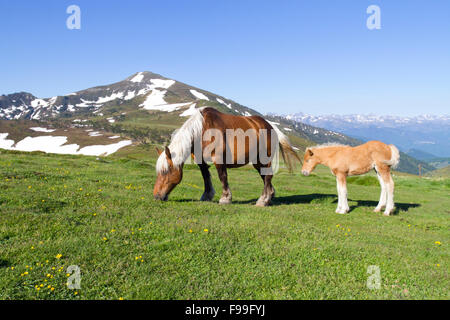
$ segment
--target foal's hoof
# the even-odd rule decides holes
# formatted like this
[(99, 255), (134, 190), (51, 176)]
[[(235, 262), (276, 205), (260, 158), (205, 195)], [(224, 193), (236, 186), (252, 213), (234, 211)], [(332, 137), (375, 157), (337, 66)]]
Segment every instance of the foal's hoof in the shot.
[(338, 209), (337, 208), (336, 213), (340, 214), (344, 214), (348, 213), (348, 210), (342, 209)]
[(222, 198), (219, 200), (219, 204), (225, 204), (223, 205), (230, 204), (232, 203), (232, 199), (228, 198)]
[(372, 211), (376, 213), (377, 213), (381, 211), (381, 208), (376, 208)]
[(385, 216), (389, 216), (393, 214), (394, 212), (394, 208), (393, 208), (389, 210), (385, 210), (383, 214)]

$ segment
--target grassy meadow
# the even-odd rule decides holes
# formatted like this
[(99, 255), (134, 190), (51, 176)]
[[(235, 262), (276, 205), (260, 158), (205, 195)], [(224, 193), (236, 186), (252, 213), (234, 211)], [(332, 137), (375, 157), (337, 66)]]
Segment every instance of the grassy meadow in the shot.
[[(203, 185), (200, 172), (193, 164), (185, 166), (183, 182), (172, 192), (168, 202), (157, 202), (152, 199), (155, 157), (137, 159), (112, 157), (97, 159), (93, 157), (0, 151), (0, 299), (449, 299), (450, 180), (426, 178), (403, 174), (394, 176), (396, 184), (395, 200), (398, 210), (394, 216), (388, 217), (372, 212), (377, 203), (380, 191), (376, 177), (371, 175), (350, 178), (348, 187), (351, 212), (345, 216), (334, 213), (337, 203), (335, 181), (327, 168), (318, 168), (312, 176), (305, 177), (282, 170), (272, 179), (277, 193), (272, 207), (258, 208), (254, 205), (262, 190), (262, 183), (256, 171), (250, 167), (228, 170), (234, 204), (226, 206), (218, 205), (221, 189), (215, 169), (211, 168), (216, 195), (213, 203), (199, 202)], [(69, 265), (78, 265), (81, 271), (81, 289), (68, 289), (66, 285)], [(381, 281), (380, 289), (368, 289), (366, 283), (369, 276), (366, 269), (371, 265), (379, 266)]]

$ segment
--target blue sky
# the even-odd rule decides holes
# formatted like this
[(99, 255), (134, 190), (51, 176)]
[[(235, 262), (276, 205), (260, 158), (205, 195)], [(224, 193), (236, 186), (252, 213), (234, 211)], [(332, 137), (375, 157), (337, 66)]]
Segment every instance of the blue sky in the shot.
[[(312, 0), (304, 1), (224, 0), (106, 1), (56, 0), (28, 1), (0, 1), (0, 95), (25, 90), (39, 97), (62, 95), (93, 86), (119, 81), (138, 71), (151, 71), (227, 97), (264, 113), (271, 112), (285, 113), (302, 112), (315, 114), (338, 113), (364, 113), (410, 115), (426, 113), (448, 115), (450, 107), (450, 1), (379, 1), (351, 0), (331, 1)], [(66, 25), (66, 7), (76, 3), (81, 9), (81, 30), (67, 30)], [(371, 3), (381, 7), (381, 30), (368, 30), (366, 26), (366, 9)]]

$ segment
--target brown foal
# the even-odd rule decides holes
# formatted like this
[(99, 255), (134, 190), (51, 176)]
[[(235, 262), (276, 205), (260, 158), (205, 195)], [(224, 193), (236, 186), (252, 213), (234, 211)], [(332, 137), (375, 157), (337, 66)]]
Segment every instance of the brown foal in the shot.
[(379, 212), (385, 207), (384, 215), (389, 216), (394, 210), (394, 182), (391, 175), (391, 168), (395, 168), (398, 165), (400, 157), (398, 149), (393, 145), (387, 145), (379, 141), (370, 141), (359, 146), (353, 147), (341, 145), (324, 145), (307, 148), (305, 152), (302, 173), (307, 176), (313, 171), (317, 164), (321, 164), (330, 168), (332, 172), (336, 177), (338, 196), (338, 205), (335, 213), (346, 214), (349, 210), (347, 198), (346, 176), (359, 175), (369, 172), (372, 168), (376, 171), (381, 188), (381, 193), (379, 202), (374, 211)]

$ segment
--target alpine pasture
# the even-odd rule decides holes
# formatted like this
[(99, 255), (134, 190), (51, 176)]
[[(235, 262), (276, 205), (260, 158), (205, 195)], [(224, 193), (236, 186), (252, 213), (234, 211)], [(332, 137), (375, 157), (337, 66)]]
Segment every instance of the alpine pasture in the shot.
[[(396, 214), (388, 217), (372, 212), (378, 201), (379, 187), (375, 174), (348, 178), (349, 213), (345, 215), (335, 214), (337, 200), (335, 179), (325, 167), (319, 167), (310, 177), (302, 177), (299, 167), (293, 175), (282, 169), (272, 180), (277, 193), (271, 207), (259, 208), (254, 205), (262, 188), (261, 179), (252, 166), (228, 171), (233, 194), (233, 204), (219, 205), (219, 191), (212, 202), (199, 202), (204, 187), (200, 172), (196, 165), (186, 165), (182, 182), (171, 194), (167, 202), (153, 200), (152, 191), (155, 175), (156, 152), (148, 145), (144, 156), (136, 157), (120, 153), (104, 158), (9, 151), (0, 151), (0, 299), (449, 299), (450, 179), (425, 178), (394, 172)], [(81, 273), (80, 289), (69, 289), (65, 283), (71, 275), (66, 269), (72, 265), (79, 266)], [(367, 288), (368, 268), (371, 264), (380, 267), (380, 289)], [(215, 169), (211, 168), (215, 190), (222, 190)]]

